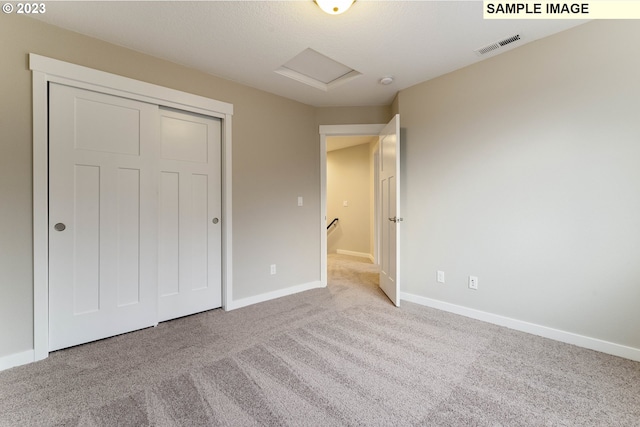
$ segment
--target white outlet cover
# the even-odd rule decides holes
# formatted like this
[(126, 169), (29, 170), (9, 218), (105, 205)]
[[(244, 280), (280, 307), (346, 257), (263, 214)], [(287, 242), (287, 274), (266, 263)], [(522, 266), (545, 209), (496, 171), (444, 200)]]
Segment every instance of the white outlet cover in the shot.
[(343, 207), (348, 207), (348, 201), (346, 200), (344, 201), (343, 202)]
[(469, 288), (472, 289), (477, 290), (478, 288), (478, 277), (474, 276), (469, 276)]
[(445, 275), (444, 271), (437, 271), (437, 281), (440, 283), (445, 283)]
[(303, 206), (303, 198), (302, 196), (298, 196), (297, 201), (297, 205), (299, 206)]

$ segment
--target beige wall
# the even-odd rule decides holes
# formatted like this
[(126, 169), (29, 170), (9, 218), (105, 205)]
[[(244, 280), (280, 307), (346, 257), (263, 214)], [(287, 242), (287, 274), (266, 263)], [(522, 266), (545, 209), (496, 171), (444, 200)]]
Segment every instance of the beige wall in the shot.
[[(402, 291), (640, 349), (640, 167), (640, 57), (635, 53), (640, 35), (639, 21), (594, 21), (400, 92), (398, 102), (403, 132), (403, 202)], [(479, 291), (467, 289), (467, 275), (479, 276)], [(436, 283), (436, 269), (445, 271), (447, 284)]]
[[(234, 300), (320, 280), (319, 236), (318, 227), (320, 204), (319, 141), (315, 108), (240, 85), (171, 63), (19, 16), (0, 14), (0, 186), (0, 357), (33, 349), (32, 206), (31, 73), (28, 68), (27, 54), (31, 52), (227, 102), (234, 104), (233, 131), (233, 220)], [(277, 264), (278, 275), (269, 275), (269, 264)], [(304, 207), (297, 207), (297, 196), (304, 196)]]
[[(350, 251), (365, 254), (371, 254), (370, 237), (371, 224), (370, 215), (371, 206), (370, 201), (370, 151), (369, 144), (362, 144), (350, 147), (327, 152), (327, 223), (338, 217), (338, 223), (329, 230), (327, 238), (327, 249), (329, 253), (334, 253), (338, 250)], [(348, 201), (348, 207), (343, 206), (344, 201)]]
[(390, 107), (390, 111), (392, 115), (400, 114), (399, 113), (399, 93), (394, 99)]
[(370, 107), (321, 107), (316, 109), (316, 125), (333, 125), (356, 124), (381, 124), (389, 122), (392, 116), (390, 106), (374, 106)]

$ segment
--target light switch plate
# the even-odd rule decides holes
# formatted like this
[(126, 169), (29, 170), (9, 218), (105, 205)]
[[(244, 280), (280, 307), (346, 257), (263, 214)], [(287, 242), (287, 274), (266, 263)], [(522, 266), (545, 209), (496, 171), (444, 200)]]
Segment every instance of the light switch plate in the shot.
[(302, 196), (298, 196), (297, 201), (297, 205), (299, 206), (303, 206), (303, 198)]

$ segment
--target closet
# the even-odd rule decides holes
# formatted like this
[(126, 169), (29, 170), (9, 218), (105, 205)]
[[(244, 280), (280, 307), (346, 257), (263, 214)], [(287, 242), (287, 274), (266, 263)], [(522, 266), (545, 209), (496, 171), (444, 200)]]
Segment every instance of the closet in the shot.
[(222, 119), (164, 106), (150, 102), (49, 81), (48, 101), (49, 203), (48, 221), (49, 261), (49, 351), (60, 349), (155, 325), (159, 322), (222, 306)]

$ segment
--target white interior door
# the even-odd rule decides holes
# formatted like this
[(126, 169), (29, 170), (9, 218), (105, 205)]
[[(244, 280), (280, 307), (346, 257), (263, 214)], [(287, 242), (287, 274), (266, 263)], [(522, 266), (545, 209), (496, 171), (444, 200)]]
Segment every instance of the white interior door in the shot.
[(380, 257), (380, 287), (397, 307), (400, 303), (400, 283), (399, 264), (400, 234), (398, 229), (402, 219), (400, 214), (400, 118), (397, 114), (383, 130), (380, 134), (380, 169), (379, 182), (381, 208)]
[(157, 126), (157, 106), (57, 84), (50, 84), (49, 109), (50, 114), (49, 145), (50, 160), (49, 217), (49, 351), (59, 349), (154, 325), (157, 319), (156, 264), (156, 188), (154, 150)]
[(219, 307), (222, 301), (221, 272), (221, 120), (208, 117), (161, 108), (160, 112), (159, 213), (158, 253), (159, 259), (159, 320), (163, 321)]

